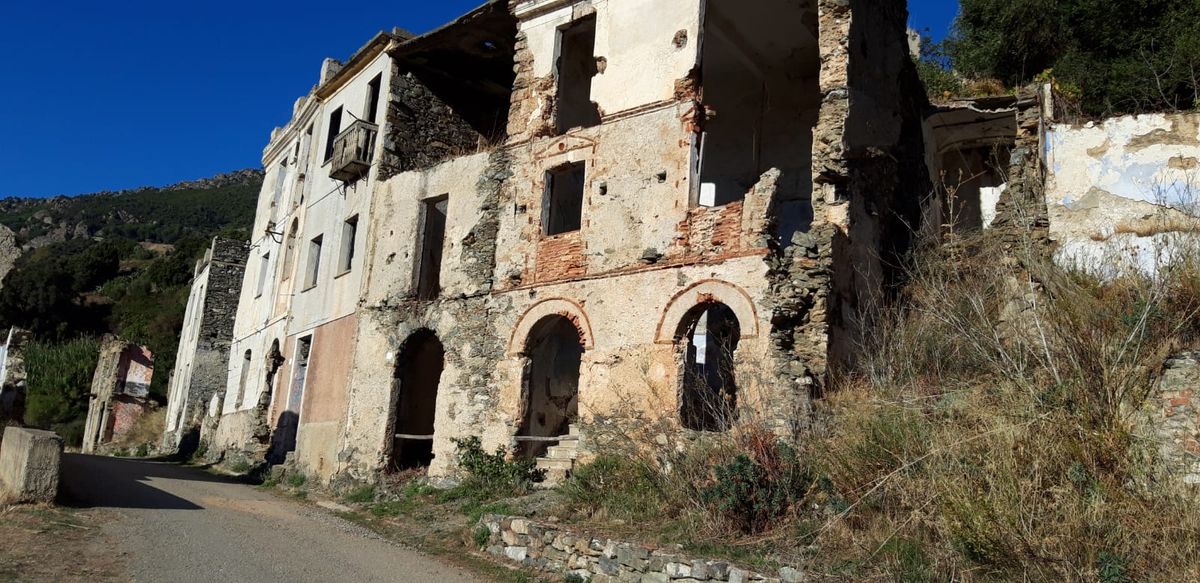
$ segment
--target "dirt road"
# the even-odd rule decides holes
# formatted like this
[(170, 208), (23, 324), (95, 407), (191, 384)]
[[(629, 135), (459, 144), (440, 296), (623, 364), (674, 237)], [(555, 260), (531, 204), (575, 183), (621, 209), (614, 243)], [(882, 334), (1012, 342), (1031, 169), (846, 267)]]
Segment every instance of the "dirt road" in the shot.
[(117, 517), (103, 527), (118, 548), (113, 551), (126, 553), (130, 576), (134, 581), (157, 582), (249, 583), (260, 582), (425, 582), (450, 583), (482, 581), (480, 577), (382, 539), (367, 530), (324, 511), (197, 470), (166, 463), (68, 454), (63, 458), (62, 499), (72, 505), (110, 509)]

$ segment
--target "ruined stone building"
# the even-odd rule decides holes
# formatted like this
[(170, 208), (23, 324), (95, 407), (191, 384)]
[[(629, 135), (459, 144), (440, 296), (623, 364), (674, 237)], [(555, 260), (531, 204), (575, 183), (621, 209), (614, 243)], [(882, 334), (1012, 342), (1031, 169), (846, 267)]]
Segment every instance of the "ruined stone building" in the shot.
[(10, 424), (22, 424), (24, 420), (27, 376), (25, 361), (25, 349), (32, 338), (29, 332), (12, 326), (4, 336), (0, 349), (0, 428)]
[(168, 387), (168, 400), (163, 447), (169, 451), (192, 452), (198, 444), (201, 423), (213, 398), (220, 399), (224, 394), (229, 363), (232, 334), (248, 252), (246, 243), (219, 238), (213, 238), (212, 244), (196, 266), (187, 305), (175, 364)]
[(88, 413), (85, 424), (82, 448), (83, 453), (90, 453), (118, 438), (134, 427), (137, 421), (153, 406), (148, 396), (153, 374), (153, 356), (147, 348), (133, 344), (107, 334), (101, 341), (97, 366), (95, 370), (91, 387)]
[(909, 55), (904, 4), (877, 0), (752, 0), (736, 4), (698, 0), (496, 0), (427, 35), (380, 33), (344, 63), (326, 60), (315, 90), (295, 103), (292, 122), (274, 132), (262, 158), (268, 174), (260, 199), (234, 327), (223, 404), (209, 451), (289, 462), (319, 479), (370, 479), (381, 470), (427, 466), (434, 476), (452, 471), (455, 438), (479, 435), (487, 448), (502, 444), (556, 472), (569, 471), (579, 435), (600, 420), (630, 416), (665, 420), (685, 431), (720, 431), (757, 419), (784, 435), (795, 435), (807, 424), (809, 400), (820, 393), (830, 370), (853, 359), (864, 308), (890, 284), (929, 190), (921, 115), (926, 102)]

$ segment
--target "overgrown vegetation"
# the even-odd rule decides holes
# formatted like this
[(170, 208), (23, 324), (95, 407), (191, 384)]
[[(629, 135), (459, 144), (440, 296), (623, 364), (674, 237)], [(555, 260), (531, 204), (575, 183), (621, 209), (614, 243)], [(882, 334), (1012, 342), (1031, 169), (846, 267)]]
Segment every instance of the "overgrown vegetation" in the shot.
[(1195, 109), (1200, 92), (1200, 3), (1174, 0), (963, 0), (952, 33), (944, 43), (928, 48), (920, 69), (932, 96), (981, 93), (963, 85), (982, 79), (995, 79), (1012, 88), (1037, 80), (1054, 80), (1065, 94), (1079, 98), (1083, 113), (1096, 116)]
[(18, 243), (25, 243), (67, 226), (75, 229), (22, 254), (0, 290), (0, 329), (16, 326), (32, 331), (36, 340), (29, 352), (27, 424), (57, 430), (71, 443), (80, 443), (97, 351), (95, 337), (108, 332), (149, 348), (156, 358), (151, 393), (163, 398), (173, 366), (195, 261), (203, 255), (213, 234), (244, 239), (252, 220), (259, 179), (207, 189), (164, 190), (153, 189), (45, 200), (0, 200), (0, 222), (17, 232)]
[(1163, 251), (1155, 276), (1113, 259), (1103, 272), (1052, 264), (1032, 248), (1003, 246), (991, 235), (922, 251), (910, 262), (910, 281), (898, 306), (883, 310), (863, 363), (833, 390), (821, 409), (824, 430), (806, 437), (794, 452), (779, 445), (764, 427), (743, 415), (738, 427), (724, 435), (704, 434), (685, 441), (639, 433), (608, 440), (600, 447), (610, 453), (579, 469), (563, 489), (577, 518), (611, 524), (659, 524), (658, 537), (731, 556), (804, 565), (850, 580), (1104, 580), (1190, 580), (1200, 577), (1200, 506), (1159, 463), (1157, 445), (1144, 438), (1148, 400), (1165, 357), (1200, 339), (1200, 254)]
[(462, 439), (454, 439), (460, 468), (463, 473), (462, 482), (455, 490), (467, 497), (483, 500), (503, 498), (528, 493), (532, 488), (533, 484), (542, 481), (545, 472), (536, 468), (534, 460), (522, 459), (509, 459), (507, 448), (500, 446), (493, 452), (489, 453), (482, 448), (481, 439), (475, 435)]
[(88, 404), (88, 396), (99, 349), (98, 342), (91, 338), (83, 337), (61, 342), (34, 341), (27, 346), (25, 354), (27, 375), (25, 422), (30, 425), (54, 430), (70, 445), (81, 445)]

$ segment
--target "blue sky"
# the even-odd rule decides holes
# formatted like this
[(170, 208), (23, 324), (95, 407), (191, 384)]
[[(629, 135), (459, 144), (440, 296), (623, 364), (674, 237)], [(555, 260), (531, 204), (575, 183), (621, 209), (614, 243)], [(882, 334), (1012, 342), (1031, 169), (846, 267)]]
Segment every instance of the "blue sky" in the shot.
[[(260, 164), (260, 155), (272, 128), (289, 120), (292, 102), (314, 85), (323, 57), (346, 58), (378, 31), (398, 25), (419, 34), (470, 10), (482, 0), (359, 0), (351, 3), (298, 1), (278, 2), (210, 0), (41, 1), (8, 3), (0, 20), (0, 51), (5, 63), (0, 100), (0, 197), (72, 194), (173, 183)], [(957, 0), (911, 0), (912, 26), (942, 36), (957, 7)]]

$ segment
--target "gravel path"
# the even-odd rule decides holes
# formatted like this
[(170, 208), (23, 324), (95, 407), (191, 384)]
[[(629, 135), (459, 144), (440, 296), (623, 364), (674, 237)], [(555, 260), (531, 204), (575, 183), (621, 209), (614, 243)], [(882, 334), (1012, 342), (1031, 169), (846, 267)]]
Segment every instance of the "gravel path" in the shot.
[(392, 544), (361, 527), (314, 507), (284, 499), (198, 470), (167, 463), (69, 454), (63, 456), (62, 492), (68, 502), (81, 506), (111, 509), (118, 517), (104, 528), (127, 557), (132, 580), (146, 582), (254, 583), (259, 582), (425, 582), (450, 583), (482, 581), (479, 577), (412, 550)]

